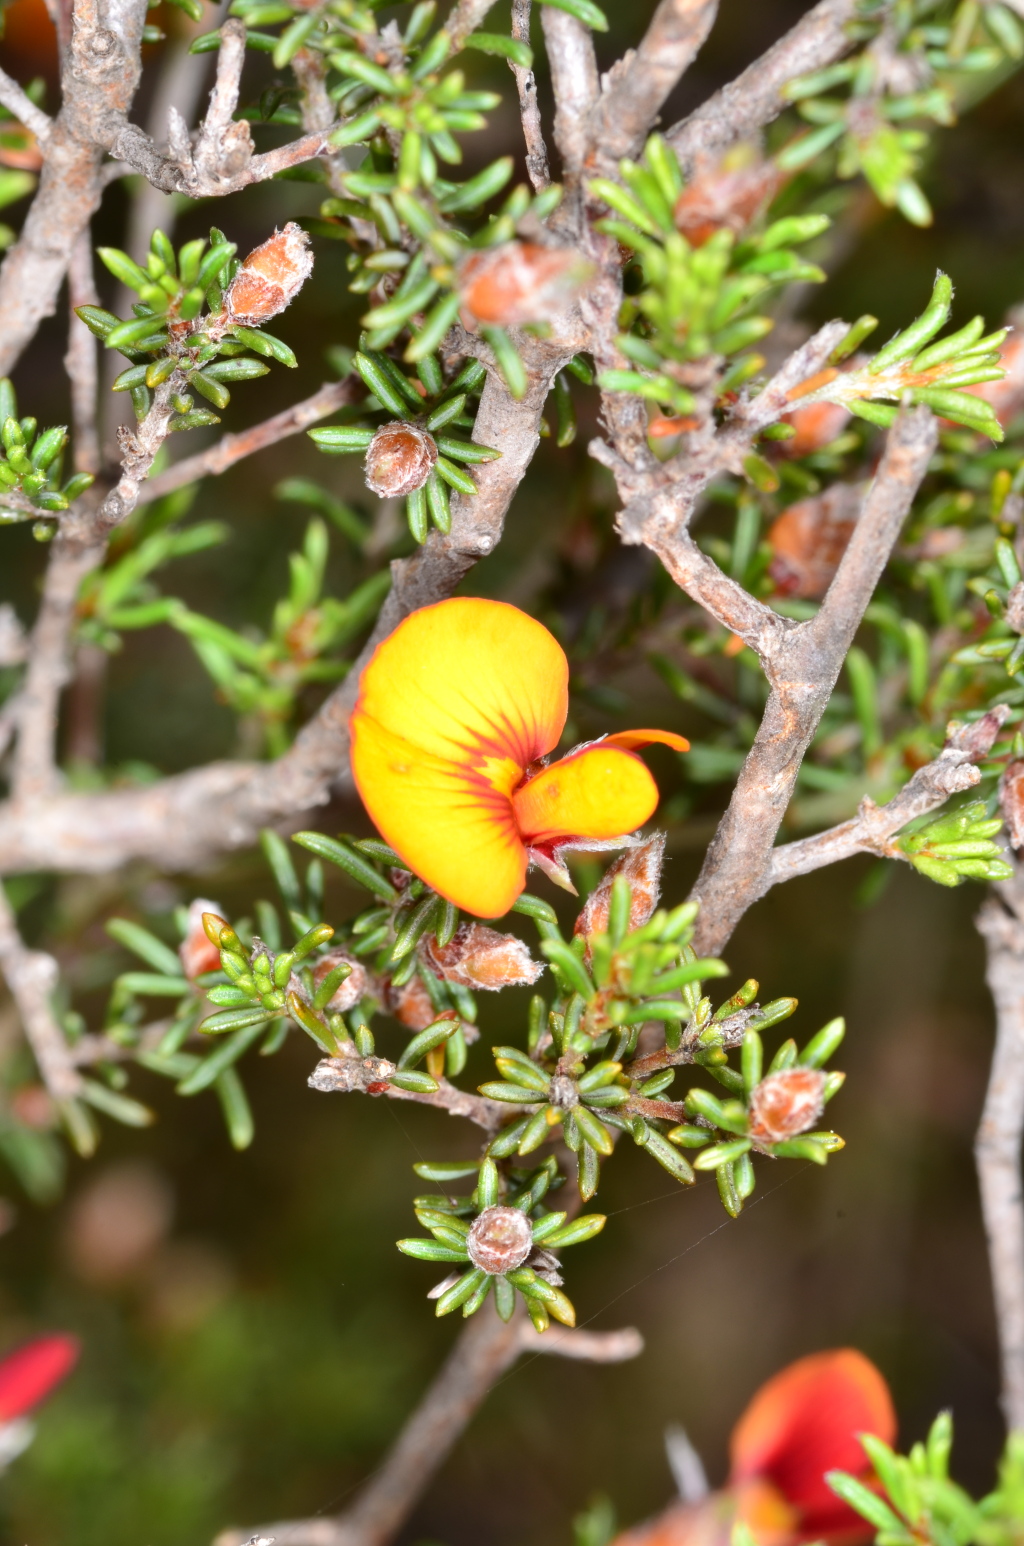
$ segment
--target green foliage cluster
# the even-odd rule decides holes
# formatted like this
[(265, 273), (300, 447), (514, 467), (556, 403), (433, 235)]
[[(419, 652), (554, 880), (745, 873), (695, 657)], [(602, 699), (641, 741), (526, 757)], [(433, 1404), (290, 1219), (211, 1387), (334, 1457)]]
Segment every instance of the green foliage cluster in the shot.
[(187, 430), (220, 422), (218, 413), (195, 407), (193, 393), (197, 393), (221, 410), (231, 401), (227, 384), (255, 379), (268, 373), (267, 357), (293, 368), (298, 363), (290, 346), (259, 328), (236, 321), (224, 309), (224, 294), (238, 270), (237, 249), (218, 228), (211, 228), (209, 242), (200, 237), (185, 244), (177, 254), (164, 232), (155, 229), (144, 269), (119, 248), (99, 248), (99, 255), (106, 267), (121, 283), (141, 296), (133, 307), (134, 319), (123, 320), (95, 305), (76, 308), (80, 318), (107, 348), (115, 349), (132, 363), (113, 383), (113, 390), (130, 392), (137, 419), (144, 419), (152, 404), (154, 390), (166, 381), (173, 387), (171, 430)]
[[(39, 432), (37, 419), (29, 416), (19, 419), (15, 390), (9, 377), (0, 380), (0, 501), (5, 493), (22, 495), (42, 516), (57, 514), (67, 509), (94, 481), (92, 475), (80, 472), (62, 483), (64, 455), (68, 440), (67, 427), (61, 424)], [(32, 533), (41, 541), (50, 540), (56, 528), (50, 520), (38, 519)], [(0, 524), (10, 524), (31, 518), (22, 509), (0, 509)]]
[(913, 1542), (932, 1546), (1009, 1546), (1019, 1539), (1024, 1511), (1024, 1443), (1019, 1432), (1009, 1434), (994, 1490), (977, 1502), (948, 1475), (953, 1441), (953, 1422), (950, 1412), (943, 1412), (934, 1420), (925, 1441), (915, 1443), (906, 1457), (895, 1452), (875, 1435), (861, 1435), (861, 1443), (874, 1469), (878, 1491), (842, 1470), (827, 1473), (826, 1478), (833, 1491), (863, 1517), (874, 1530), (877, 1546), (910, 1546)]
[[(783, 92), (811, 128), (782, 146), (775, 159), (781, 170), (792, 174), (829, 153), (830, 169), (842, 180), (862, 174), (883, 205), (897, 208), (911, 223), (927, 227), (933, 219), (930, 205), (915, 176), (929, 142), (927, 131), (914, 120), (948, 126), (956, 121), (957, 98), (973, 77), (1011, 67), (1024, 57), (1024, 33), (1019, 16), (1007, 5), (964, 0), (937, 6), (934, 0), (904, 0), (892, 7), (866, 0), (854, 28), (867, 45), (860, 54), (789, 82)], [(884, 12), (886, 29), (880, 35), (875, 29)]]
[[(689, 902), (631, 929), (632, 888), (621, 875), (611, 883), (607, 929), (565, 940), (549, 905), (525, 893), (514, 909), (535, 919), (554, 982), (555, 998), (532, 997), (523, 1045), (494, 1048), (499, 1080), (481, 1083), (479, 1093), (496, 1113), (483, 1161), (420, 1163), (416, 1173), (435, 1182), (476, 1176), (472, 1195), (419, 1198), (416, 1215), (433, 1237), (400, 1241), (399, 1249), (419, 1259), (472, 1264), (435, 1295), (438, 1314), (475, 1312), (493, 1289), (500, 1314), (509, 1316), (518, 1291), (538, 1328), (574, 1317), (550, 1251), (588, 1239), (604, 1225), (603, 1216), (543, 1211), (542, 1200), (566, 1181), (559, 1148), (531, 1168), (528, 1156), (557, 1143), (572, 1155), (580, 1197), (587, 1202), (598, 1189), (600, 1163), (627, 1137), (684, 1186), (713, 1171), (724, 1207), (734, 1217), (755, 1188), (753, 1154), (823, 1163), (843, 1142), (832, 1131), (807, 1131), (844, 1076), (818, 1073), (843, 1039), (843, 1021), (832, 1021), (800, 1051), (792, 1039), (782, 1043), (766, 1070), (761, 1033), (791, 1015), (798, 1005), (790, 997), (759, 1006), (753, 979), (716, 1009), (701, 983), (727, 973), (722, 961), (696, 958), (689, 944), (698, 907)], [(345, 1087), (380, 1096), (390, 1088), (418, 1096), (433, 1096), (464, 1073), (477, 1015), (476, 998), (424, 948), (449, 946), (460, 926), (459, 912), (407, 871), (398, 856), (377, 840), (335, 839), (310, 830), (294, 840), (314, 856), (301, 880), (286, 844), (269, 830), (262, 839), (295, 942), (284, 948), (281, 913), (269, 901), (256, 904), (256, 924), (204, 914), (204, 932), (219, 954), (220, 967), (188, 977), (180, 954), (131, 919), (111, 918), (107, 931), (148, 968), (120, 973), (112, 987), (103, 1032), (121, 1058), (99, 1064), (82, 1097), (62, 1113), (69, 1134), (81, 1152), (91, 1152), (97, 1136), (89, 1106), (127, 1125), (145, 1125), (152, 1113), (126, 1092), (130, 1063), (172, 1081), (180, 1096), (216, 1093), (233, 1146), (244, 1149), (254, 1138), (253, 1118), (238, 1067), (248, 1053), (278, 1053), (293, 1028), (305, 1032), (335, 1068), (355, 1071)], [(472, 1220), (497, 1205), (521, 1210), (532, 1224), (532, 1254), (506, 1273), (484, 1271), (466, 1255)], [(781, 1075), (796, 1070), (819, 1080), (817, 1105), (788, 1132), (765, 1134), (754, 1117), (758, 1098)], [(435, 1019), (409, 1037), (397, 1055), (381, 1055), (373, 1022), (399, 1013), (401, 995), (415, 980), (428, 997)], [(338, 929), (322, 920), (325, 861), (371, 892), (373, 902)], [(679, 1101), (666, 1093), (681, 1066), (702, 1068), (725, 1092), (724, 1098), (696, 1085)], [(331, 1005), (356, 968), (366, 972), (362, 996), (342, 1012)], [(173, 1002), (170, 1018), (151, 1024), (146, 1016), (153, 999)], [(660, 1027), (660, 1039), (638, 1047), (643, 1025)], [(69, 1014), (64, 1024), (72, 1040), (83, 1033), (82, 1023)], [(182, 909), (178, 925), (187, 940), (195, 926)], [(197, 1037), (215, 1039), (211, 1051), (191, 1051)]]
[[(410, 531), (416, 541), (423, 542), (431, 524), (444, 534), (452, 530), (448, 488), (470, 496), (476, 494), (476, 484), (460, 464), (480, 464), (500, 457), (500, 452), (451, 433), (456, 429), (472, 429), (476, 407), (485, 377), (484, 367), (476, 360), (469, 361), (447, 382), (438, 356), (430, 352), (419, 361), (417, 376), (421, 391), (387, 354), (370, 348), (368, 344), (353, 356), (353, 366), (370, 393), (362, 409), (386, 413), (389, 422), (399, 421), (419, 426), (431, 436), (437, 449), (436, 462), (424, 485), (407, 495), (406, 508)], [(310, 438), (327, 454), (367, 451), (376, 431), (362, 424), (355, 423), (308, 431)]]

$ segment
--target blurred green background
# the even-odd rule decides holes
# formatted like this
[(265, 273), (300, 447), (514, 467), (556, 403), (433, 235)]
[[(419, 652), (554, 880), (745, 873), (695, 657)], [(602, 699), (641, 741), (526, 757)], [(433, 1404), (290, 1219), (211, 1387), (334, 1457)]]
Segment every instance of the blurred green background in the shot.
[[(902, 869), (872, 908), (857, 903), (866, 868), (857, 862), (791, 883), (751, 911), (726, 953), (735, 978), (759, 977), (764, 997), (797, 994), (800, 1038), (839, 1012), (848, 1016), (847, 1086), (831, 1110), (849, 1148), (826, 1169), (763, 1166), (759, 1194), (736, 1223), (725, 1219), (710, 1178), (684, 1194), (631, 1146), (607, 1166), (597, 1204), (612, 1217), (601, 1239), (570, 1254), (568, 1285), (584, 1325), (640, 1327), (648, 1345), (635, 1363), (601, 1369), (541, 1358), (521, 1362), (498, 1386), (400, 1537), (407, 1546), (566, 1546), (572, 1515), (602, 1490), (627, 1522), (659, 1508), (672, 1492), (660, 1436), (668, 1422), (683, 1422), (717, 1482), (724, 1476), (729, 1429), (756, 1385), (783, 1362), (817, 1348), (851, 1343), (875, 1358), (893, 1385), (905, 1443), (921, 1436), (938, 1407), (950, 1405), (957, 1421), (956, 1475), (971, 1488), (988, 1487), (1001, 1439), (992, 1314), (970, 1147), (981, 1104), (992, 1033), (981, 948), (972, 926), (980, 890), (944, 891)], [(64, 1201), (34, 1210), (2, 1179), (16, 1213), (0, 1244), (0, 1350), (47, 1327), (76, 1330), (85, 1346), (81, 1369), (41, 1414), (37, 1443), (0, 1481), (0, 1541), (51, 1546), (195, 1546), (226, 1525), (337, 1510), (370, 1471), (457, 1333), (423, 1298), (437, 1271), (399, 1256), (391, 1242), (410, 1231), (414, 1160), (474, 1152), (474, 1136), (447, 1118), (404, 1103), (346, 1099), (306, 1089), (313, 1049), (296, 1038), (279, 1058), (246, 1067), (258, 1134), (245, 1155), (230, 1151), (214, 1098), (177, 1101), (159, 1080), (134, 1075), (132, 1089), (159, 1110), (159, 1125), (141, 1135), (107, 1126), (97, 1159), (71, 1163)], [(956, 323), (980, 309), (994, 323), (1024, 292), (1024, 79), (1014, 77), (938, 141), (925, 184), (937, 215), (930, 232), (868, 207), (861, 242), (812, 301), (813, 319), (875, 311), (882, 337), (921, 308), (937, 266), (958, 284)], [(650, 579), (644, 557), (609, 540), (611, 486), (585, 453), (593, 418), (568, 452), (544, 443), (515, 502), (502, 548), (471, 575), (466, 589), (511, 600), (573, 631), (595, 605), (614, 617)], [(360, 504), (356, 461), (325, 461), (300, 437), (203, 486), (194, 511), (230, 522), (230, 546), (178, 562), (164, 586), (234, 626), (265, 623), (307, 515), (270, 495), (278, 478), (304, 472)], [(126, 877), (45, 880), (25, 909), (33, 935), (58, 953), (86, 1011), (102, 1004), (102, 987), (126, 963), (101, 928), (112, 911), (141, 919), (169, 938), (172, 907), (201, 893), (237, 916), (270, 886), (260, 857), (243, 854), (202, 875), (165, 878), (137, 865)], [(112, 663), (104, 730), (109, 760), (169, 772), (238, 750), (235, 726), (182, 637), (160, 628), (134, 636)], [(303, 363), (235, 393), (223, 428), (239, 428), (300, 398), (328, 376), (324, 345), (355, 340), (359, 303), (346, 294), (340, 248), (318, 241), (315, 278), (279, 326)], [(779, 0), (725, 0), (712, 39), (671, 104), (670, 122), (758, 54), (805, 9)], [(285, 219), (316, 212), (316, 187), (277, 183), (183, 212), (180, 240), (217, 221), (245, 253)], [(51, 318), (15, 378), (23, 408), (48, 424), (68, 416), (60, 367), (66, 321)], [(582, 709), (586, 730), (648, 720), (685, 731), (701, 726), (650, 674), (611, 674), (629, 719)], [(24, 525), (1, 533), (3, 593), (29, 621), (45, 556)], [(0, 62), (23, 80), (51, 68), (43, 8), (18, 0)], [(715, 814), (704, 797), (671, 835), (666, 899), (685, 896)], [(523, 1003), (512, 993), (486, 1004), (470, 1071), (486, 1078), (488, 1045), (516, 1035)], [(613, 31), (597, 41), (604, 65), (637, 38), (654, 0), (608, 6)], [(466, 150), (480, 162), (519, 144), (509, 105)], [(98, 240), (123, 240), (127, 193), (115, 185), (94, 225)], [(336, 539), (331, 584), (343, 595), (366, 568)], [(315, 817), (324, 830), (365, 830), (359, 810), (341, 804)], [(656, 762), (666, 795), (679, 795), (671, 758)], [(494, 62), (474, 56), (473, 74), (506, 85)], [(327, 917), (357, 903), (338, 888)], [(138, 117), (161, 61), (154, 48)], [(0, 1043), (14, 1034), (9, 1010), (1, 1010)]]

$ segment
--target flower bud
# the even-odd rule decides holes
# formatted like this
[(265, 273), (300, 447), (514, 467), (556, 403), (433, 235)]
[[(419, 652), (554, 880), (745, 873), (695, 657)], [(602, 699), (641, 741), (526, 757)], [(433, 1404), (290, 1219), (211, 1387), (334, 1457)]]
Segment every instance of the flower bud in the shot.
[(749, 1136), (757, 1143), (776, 1143), (795, 1136), (813, 1126), (823, 1112), (826, 1077), (820, 1070), (798, 1066), (767, 1075), (752, 1091), (749, 1104)]
[(426, 988), (417, 974), (408, 983), (396, 988), (388, 982), (385, 992), (386, 1009), (402, 1024), (414, 1031), (422, 1030), (434, 1023), (438, 1017)]
[(652, 916), (660, 895), (660, 881), (666, 839), (664, 833), (656, 833), (637, 848), (629, 849), (611, 865), (600, 883), (589, 896), (574, 925), (574, 934), (588, 936), (607, 931), (612, 886), (617, 877), (623, 876), (631, 885), (630, 930), (642, 927)]
[(485, 1209), (475, 1220), (469, 1232), (467, 1243), (469, 1257), (474, 1266), (487, 1273), (497, 1275), (504, 1274), (520, 1267), (529, 1255), (533, 1246), (531, 1225), (524, 1214), (517, 1208), (498, 1205)]
[(824, 401), (797, 408), (783, 416), (782, 422), (791, 426), (796, 434), (789, 440), (779, 442), (775, 448), (778, 454), (790, 459), (808, 455), (823, 448), (836, 439), (843, 430), (851, 417), (849, 410), (844, 405)]
[(365, 461), (365, 482), (373, 492), (383, 497), (398, 497), (407, 495), (424, 486), (437, 460), (437, 447), (431, 435), (424, 430), (401, 421), (392, 421), (378, 429), (367, 450)]
[(10, 1097), (10, 1106), (13, 1115), (21, 1125), (36, 1130), (45, 1131), (57, 1126), (59, 1119), (59, 1111), (48, 1091), (40, 1084), (29, 1084), (18, 1088)]
[(594, 270), (593, 264), (579, 254), (565, 249), (544, 247), (530, 242), (513, 241), (498, 247), (472, 253), (462, 264), (459, 274), (459, 292), (467, 327), (475, 323), (508, 326), (540, 321), (553, 321), (577, 295)]
[(1008, 836), (1013, 849), (1020, 850), (1024, 845), (1024, 759), (1017, 759), (1009, 763), (1004, 772), (1000, 784), (1000, 804), (1002, 813), (1006, 822)]
[(220, 904), (199, 897), (190, 904), (185, 937), (179, 946), (179, 956), (185, 976), (192, 981), (204, 973), (219, 969), (221, 963), (219, 947), (209, 939), (203, 924), (203, 913), (211, 913), (220, 915), (222, 911)]
[(498, 990), (506, 986), (534, 984), (544, 970), (543, 964), (533, 960), (525, 943), (513, 935), (500, 933), (481, 924), (463, 922), (447, 945), (441, 947), (433, 937), (427, 941), (426, 950), (430, 963), (442, 978), (472, 989)]
[(674, 211), (676, 228), (695, 247), (703, 246), (718, 230), (726, 229), (738, 235), (748, 225), (776, 193), (782, 177), (776, 167), (762, 160), (751, 146), (741, 145), (716, 162), (707, 158), (699, 161), (694, 175), (677, 200)]
[(839, 482), (822, 494), (799, 502), (784, 510), (767, 532), (767, 541), (774, 552), (768, 571), (779, 595), (819, 600), (827, 591), (852, 534), (860, 508), (862, 488)]
[(236, 273), (225, 295), (225, 310), (232, 321), (248, 326), (260, 326), (284, 310), (298, 292), (311, 272), (313, 261), (308, 234), (292, 221), (248, 255)]
[(313, 969), (314, 984), (317, 988), (329, 974), (343, 963), (351, 966), (351, 973), (339, 986), (325, 1008), (330, 1012), (345, 1012), (353, 1008), (369, 991), (369, 975), (364, 965), (356, 958), (341, 950), (332, 950), (319, 959)]

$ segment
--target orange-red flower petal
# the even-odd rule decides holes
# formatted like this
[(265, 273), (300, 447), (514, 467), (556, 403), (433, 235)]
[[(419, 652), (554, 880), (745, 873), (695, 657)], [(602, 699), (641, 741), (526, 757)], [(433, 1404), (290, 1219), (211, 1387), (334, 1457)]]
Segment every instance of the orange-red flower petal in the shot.
[(515, 826), (510, 797), (530, 764), (548, 754), (558, 743), (567, 712), (568, 667), (564, 652), (547, 629), (513, 606), (481, 599), (457, 598), (415, 611), (379, 646), (362, 676), (359, 698), (351, 720), (353, 774), (366, 809), (385, 839), (412, 869), (448, 900), (478, 916), (497, 916), (507, 911), (525, 884), (526, 852)]
[(868, 1465), (857, 1435), (871, 1432), (891, 1444), (896, 1436), (896, 1416), (884, 1377), (871, 1362), (855, 1349), (840, 1349), (807, 1356), (783, 1369), (759, 1389), (732, 1433), (730, 1485), (735, 1486), (755, 1477), (771, 1482), (800, 1513), (802, 1540), (866, 1534), (864, 1524), (833, 1494), (823, 1477), (831, 1468), (863, 1473)]
[(80, 1347), (78, 1339), (70, 1335), (57, 1333), (40, 1337), (26, 1344), (0, 1361), (0, 1424), (10, 1421), (33, 1409), (68, 1375), (78, 1359)]

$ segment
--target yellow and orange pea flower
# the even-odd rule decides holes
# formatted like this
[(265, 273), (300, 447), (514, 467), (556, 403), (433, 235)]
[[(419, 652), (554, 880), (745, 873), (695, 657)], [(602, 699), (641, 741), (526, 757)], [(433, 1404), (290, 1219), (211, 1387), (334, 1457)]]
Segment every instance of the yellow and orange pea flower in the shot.
[(576, 748), (555, 762), (546, 761), (561, 737), (568, 711), (568, 661), (559, 643), (545, 627), (512, 605), (483, 599), (455, 598), (415, 611), (377, 648), (363, 674), (350, 724), (352, 773), (367, 811), (385, 840), (424, 882), (464, 911), (487, 919), (505, 914), (522, 891), (531, 862), (572, 890), (561, 851), (630, 846), (632, 833), (651, 817), (659, 801), (657, 785), (634, 749), (656, 741), (685, 752), (690, 744), (680, 735), (658, 730), (624, 731)]
[(732, 1432), (730, 1447), (731, 1472), (726, 1486), (697, 1504), (676, 1503), (655, 1520), (619, 1535), (612, 1546), (728, 1546), (733, 1525), (744, 1522), (759, 1546), (797, 1546), (822, 1540), (830, 1546), (856, 1546), (871, 1539), (875, 1530), (833, 1493), (824, 1478), (828, 1470), (839, 1469), (869, 1480), (870, 1468), (858, 1435), (872, 1433), (892, 1445), (896, 1435), (896, 1417), (887, 1384), (878, 1369), (855, 1349), (837, 1349), (809, 1355), (784, 1368), (761, 1386)]

